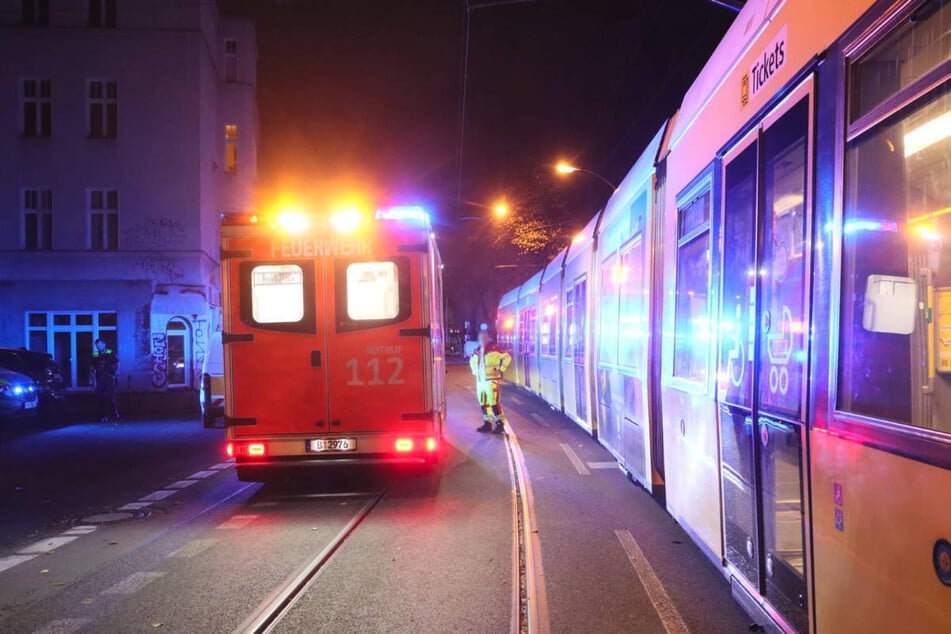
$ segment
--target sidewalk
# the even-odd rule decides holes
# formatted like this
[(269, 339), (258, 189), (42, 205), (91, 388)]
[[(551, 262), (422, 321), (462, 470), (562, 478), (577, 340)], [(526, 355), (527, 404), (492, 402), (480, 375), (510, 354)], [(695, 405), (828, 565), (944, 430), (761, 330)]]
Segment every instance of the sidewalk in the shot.
[(508, 420), (523, 450), (533, 489), (552, 632), (733, 632), (748, 631), (749, 620), (731, 597), (730, 586), (665, 510), (643, 489), (632, 484), (619, 469), (611, 454), (568, 418), (553, 411), (539, 399), (518, 387), (506, 385), (502, 392)]

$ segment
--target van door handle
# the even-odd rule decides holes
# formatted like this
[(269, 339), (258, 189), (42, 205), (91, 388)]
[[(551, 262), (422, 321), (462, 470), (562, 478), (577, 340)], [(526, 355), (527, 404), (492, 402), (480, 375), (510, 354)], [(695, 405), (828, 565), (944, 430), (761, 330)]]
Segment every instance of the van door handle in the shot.
[(322, 358), (321, 351), (317, 350), (313, 350), (311, 353), (311, 363), (312, 367), (318, 367), (318, 368), (322, 366)]

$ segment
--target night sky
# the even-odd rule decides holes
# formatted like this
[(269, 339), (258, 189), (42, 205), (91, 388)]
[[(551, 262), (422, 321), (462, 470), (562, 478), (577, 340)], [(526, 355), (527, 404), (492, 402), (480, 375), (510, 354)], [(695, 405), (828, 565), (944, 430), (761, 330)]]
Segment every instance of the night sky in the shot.
[[(455, 208), (464, 9), (463, 0), (364, 2), (357, 0), (221, 0), (224, 9), (256, 20), (259, 49), (257, 93), (261, 127), (259, 146), (259, 197), (262, 204), (283, 193), (306, 199), (308, 204), (331, 206), (356, 194), (371, 204), (425, 202), (449, 237)], [(551, 176), (551, 167), (560, 157), (569, 159), (619, 182), (663, 120), (677, 109), (681, 98), (736, 15), (705, 0), (538, 0), (527, 3), (477, 8), (472, 11), (462, 199), (489, 204), (503, 195), (516, 204), (530, 187), (553, 187), (568, 207), (571, 221), (579, 227), (604, 203), (609, 192), (598, 180), (576, 177), (564, 183)], [(481, 212), (472, 206), (462, 208), (461, 215)]]

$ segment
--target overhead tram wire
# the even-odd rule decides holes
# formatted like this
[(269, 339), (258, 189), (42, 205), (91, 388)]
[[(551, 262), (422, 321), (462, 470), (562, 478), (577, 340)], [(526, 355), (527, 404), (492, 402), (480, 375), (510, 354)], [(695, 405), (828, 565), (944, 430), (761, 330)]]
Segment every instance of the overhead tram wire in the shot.
[(464, 17), (463, 40), (460, 79), (459, 132), (457, 146), (457, 177), (455, 202), (454, 206), (456, 217), (460, 214), (462, 191), (463, 164), (468, 74), (471, 27), (471, 15), (473, 10), (535, 2), (539, 0), (493, 0), (473, 4), (468, 0), (464, 0)]

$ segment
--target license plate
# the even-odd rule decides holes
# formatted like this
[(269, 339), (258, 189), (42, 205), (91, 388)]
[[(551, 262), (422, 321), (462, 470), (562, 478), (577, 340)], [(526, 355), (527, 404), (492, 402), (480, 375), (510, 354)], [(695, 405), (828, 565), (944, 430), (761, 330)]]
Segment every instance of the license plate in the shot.
[(356, 450), (356, 438), (334, 438), (332, 439), (313, 439), (308, 442), (308, 451), (313, 452), (343, 452)]
[(24, 405), (24, 409), (33, 409), (37, 407), (37, 401), (31, 401), (29, 402), (25, 402)]

